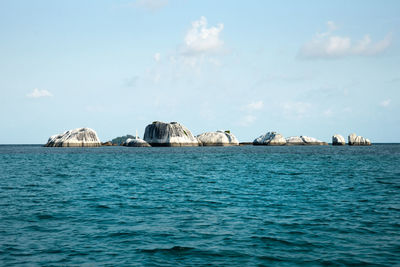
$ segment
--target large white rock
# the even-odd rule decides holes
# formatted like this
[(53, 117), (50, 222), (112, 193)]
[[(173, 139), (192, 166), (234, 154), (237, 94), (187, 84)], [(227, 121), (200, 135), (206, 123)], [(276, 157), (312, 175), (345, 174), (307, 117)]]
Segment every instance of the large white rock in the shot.
[(353, 133), (348, 136), (348, 145), (366, 146), (371, 145), (371, 144), (370, 140), (361, 136), (358, 136), (354, 133)]
[(286, 145), (327, 145), (327, 143), (312, 137), (304, 136), (292, 136), (294, 137), (290, 137), (286, 138)]
[(200, 145), (207, 146), (236, 146), (240, 145), (238, 140), (234, 135), (227, 131), (217, 131), (215, 132), (208, 132), (195, 136), (198, 140)]
[(274, 145), (278, 146), (287, 144), (286, 143), (285, 137), (280, 134), (275, 132), (268, 132), (265, 134), (260, 136), (253, 141), (253, 145)]
[(299, 136), (294, 136), (286, 138), (286, 143), (289, 145), (302, 145), (304, 144), (303, 139)]
[(345, 144), (345, 139), (342, 135), (336, 134), (332, 136), (332, 145), (345, 145), (346, 143)]
[(148, 142), (152, 146), (199, 146), (199, 142), (188, 129), (184, 126), (176, 122), (167, 123), (156, 121), (148, 125), (145, 129), (144, 137), (144, 141)]
[(147, 142), (142, 139), (138, 138), (129, 138), (121, 145), (129, 147), (150, 147), (150, 146)]
[(51, 136), (48, 140), (46, 147), (98, 147), (102, 145), (98, 137), (96, 132), (92, 129), (88, 128), (78, 128), (76, 129), (67, 131), (61, 134)]

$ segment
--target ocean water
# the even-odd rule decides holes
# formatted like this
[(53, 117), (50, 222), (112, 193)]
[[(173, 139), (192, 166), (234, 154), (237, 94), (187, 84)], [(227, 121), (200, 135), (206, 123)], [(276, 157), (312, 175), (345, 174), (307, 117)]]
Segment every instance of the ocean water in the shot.
[(103, 147), (99, 148), (48, 148), (37, 146), (0, 146), (0, 266), (7, 266), (66, 266), (73, 265), (104, 266), (202, 266), (207, 265), (230, 266), (351, 265), (400, 265), (400, 145), (387, 144), (368, 147), (334, 147), (330, 146), (290, 147), (265, 147), (259, 146), (227, 147), (166, 148)]

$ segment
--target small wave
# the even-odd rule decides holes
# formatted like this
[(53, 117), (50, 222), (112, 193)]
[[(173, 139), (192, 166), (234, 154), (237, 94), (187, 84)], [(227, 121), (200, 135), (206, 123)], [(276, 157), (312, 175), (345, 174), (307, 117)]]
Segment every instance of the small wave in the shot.
[(186, 252), (194, 250), (194, 248), (190, 247), (178, 246), (174, 246), (170, 248), (161, 248), (147, 249), (143, 249), (140, 251), (148, 253), (167, 252)]
[(253, 236), (250, 238), (255, 239), (259, 239), (264, 242), (269, 243), (280, 243), (286, 245), (296, 245), (295, 243), (285, 240), (272, 237), (262, 236)]
[(47, 249), (49, 250), (44, 250), (43, 253), (52, 254), (56, 254), (63, 253), (63, 251), (59, 249)]
[(55, 176), (55, 177), (60, 178), (65, 178), (71, 176), (69, 174), (63, 173), (57, 173)]
[(38, 214), (36, 217), (40, 220), (44, 220), (55, 219), (55, 217), (49, 214)]
[(394, 206), (390, 206), (389, 205), (388, 210), (392, 210), (399, 211), (400, 209), (400, 207)]
[(278, 175), (289, 175), (294, 176), (301, 175), (305, 174), (302, 172), (286, 171), (270, 171), (270, 173)]
[(268, 256), (261, 256), (257, 258), (263, 261), (269, 261), (273, 262), (278, 261), (284, 261), (284, 259), (278, 257)]
[(100, 204), (99, 204), (95, 206), (95, 208), (102, 209), (110, 209), (112, 208), (106, 205)]
[(112, 237), (121, 237), (134, 236), (137, 234), (133, 232), (114, 232), (116, 233), (111, 233), (107, 236)]
[(91, 255), (87, 252), (79, 251), (71, 251), (73, 252), (68, 255), (71, 256), (84, 256)]

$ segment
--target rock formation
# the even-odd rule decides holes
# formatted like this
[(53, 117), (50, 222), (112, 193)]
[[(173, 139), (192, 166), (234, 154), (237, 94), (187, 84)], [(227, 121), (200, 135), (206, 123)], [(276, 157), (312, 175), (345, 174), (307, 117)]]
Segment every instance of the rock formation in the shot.
[(336, 135), (332, 136), (332, 145), (343, 145), (347, 144), (345, 142), (345, 138), (342, 136), (338, 134), (334, 134)]
[(111, 143), (114, 145), (123, 145), (124, 141), (125, 143), (128, 138), (135, 138), (135, 136), (128, 134), (124, 136), (117, 137), (111, 140)]
[(370, 140), (365, 138), (361, 136), (358, 136), (354, 133), (353, 133), (348, 136), (348, 145), (355, 146), (366, 146), (371, 145), (371, 144)]
[(101, 146), (112, 146), (113, 145), (111, 141), (106, 141), (108, 142), (101, 143)]
[(253, 145), (274, 145), (278, 146), (287, 144), (285, 139), (281, 134), (274, 132), (268, 132), (265, 134), (260, 136), (253, 141)]
[(144, 141), (148, 142), (152, 146), (198, 146), (199, 142), (186, 127), (176, 122), (167, 123), (156, 121), (150, 124), (145, 128)]
[(98, 147), (102, 145), (95, 131), (89, 128), (78, 128), (76, 129), (67, 131), (61, 134), (51, 136), (48, 140), (46, 147)]
[(208, 132), (201, 134), (197, 136), (196, 137), (199, 142), (200, 145), (205, 146), (235, 146), (239, 145), (239, 142), (235, 136), (228, 131), (217, 131), (215, 132)]
[(129, 147), (150, 147), (150, 146), (147, 142), (142, 139), (138, 138), (129, 138), (121, 145)]
[(306, 136), (292, 136), (294, 137), (290, 137), (286, 138), (286, 145), (327, 145), (327, 143), (319, 140), (315, 138)]

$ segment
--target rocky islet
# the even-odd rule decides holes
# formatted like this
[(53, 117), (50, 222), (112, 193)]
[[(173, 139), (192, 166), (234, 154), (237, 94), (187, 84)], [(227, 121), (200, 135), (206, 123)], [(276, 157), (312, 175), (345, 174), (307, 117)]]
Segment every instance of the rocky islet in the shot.
[[(190, 130), (183, 125), (177, 122), (164, 123), (160, 121), (156, 121), (146, 126), (143, 140), (137, 136), (124, 136), (126, 140), (119, 145), (130, 147), (171, 146), (169, 147), (198, 146), (237, 146), (241, 144), (233, 133), (229, 131), (223, 131), (207, 132), (194, 136)], [(108, 146), (117, 145), (110, 141), (101, 143), (95, 131), (90, 128), (78, 128), (54, 135), (50, 137), (45, 145), (47, 147), (91, 147)], [(312, 137), (306, 136), (293, 136), (285, 138), (282, 134), (274, 131), (270, 131), (256, 138), (253, 142), (247, 144), (258, 145), (271, 146), (314, 145), (329, 145), (327, 143)], [(352, 133), (348, 137), (348, 145), (353, 146), (367, 146), (371, 145), (370, 140)], [(332, 135), (332, 145), (337, 146), (341, 146), (346, 145), (344, 137), (339, 134)]]
[(48, 147), (98, 147), (102, 145), (98, 137), (96, 132), (92, 129), (88, 128), (78, 128), (76, 129), (67, 131), (63, 133), (54, 135), (49, 138), (45, 146)]
[(239, 142), (237, 138), (229, 131), (216, 131), (214, 132), (207, 132), (196, 136), (197, 140), (199, 141), (199, 145), (206, 146), (238, 146)]

